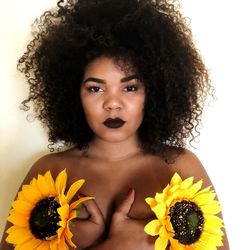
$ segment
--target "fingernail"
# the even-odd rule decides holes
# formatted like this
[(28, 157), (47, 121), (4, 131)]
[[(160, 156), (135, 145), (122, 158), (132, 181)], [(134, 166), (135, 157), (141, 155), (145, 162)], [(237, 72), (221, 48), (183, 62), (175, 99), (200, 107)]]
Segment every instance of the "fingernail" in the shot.
[(86, 197), (88, 196), (82, 193), (78, 193), (78, 198), (81, 198)]
[(131, 195), (132, 191), (133, 193), (133, 188), (130, 187), (127, 192), (127, 196)]

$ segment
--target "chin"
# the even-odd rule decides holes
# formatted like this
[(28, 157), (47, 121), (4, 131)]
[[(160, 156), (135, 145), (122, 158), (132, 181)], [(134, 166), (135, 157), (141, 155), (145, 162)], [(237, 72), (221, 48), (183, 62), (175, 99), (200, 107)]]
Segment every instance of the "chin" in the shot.
[(110, 142), (116, 143), (121, 142), (127, 140), (130, 136), (131, 138), (132, 134), (125, 133), (120, 131), (109, 131), (111, 132), (106, 132), (99, 136), (99, 135), (97, 136), (101, 139), (105, 141)]

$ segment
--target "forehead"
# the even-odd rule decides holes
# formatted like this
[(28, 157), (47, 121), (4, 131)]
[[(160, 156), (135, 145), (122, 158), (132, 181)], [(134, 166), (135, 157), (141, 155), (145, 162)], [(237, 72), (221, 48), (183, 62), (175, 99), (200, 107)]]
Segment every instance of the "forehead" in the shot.
[(86, 67), (85, 66), (84, 74), (85, 78), (87, 75), (96, 74), (102, 75), (111, 74), (121, 75), (123, 76), (128, 75), (135, 74), (135, 70), (131, 63), (127, 61), (123, 60), (118, 60), (111, 57), (101, 56), (94, 59), (88, 63)]

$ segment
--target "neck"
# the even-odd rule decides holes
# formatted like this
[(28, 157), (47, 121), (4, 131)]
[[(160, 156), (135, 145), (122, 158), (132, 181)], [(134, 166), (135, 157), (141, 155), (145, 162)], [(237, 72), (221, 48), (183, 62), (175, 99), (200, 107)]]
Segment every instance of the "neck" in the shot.
[(94, 140), (90, 143), (89, 148), (87, 153), (88, 157), (93, 157), (108, 161), (117, 161), (126, 159), (134, 156), (138, 154), (142, 153), (142, 151), (139, 145), (137, 137), (133, 137), (126, 140), (127, 141), (117, 142), (113, 142), (105, 141), (99, 138), (94, 138)]

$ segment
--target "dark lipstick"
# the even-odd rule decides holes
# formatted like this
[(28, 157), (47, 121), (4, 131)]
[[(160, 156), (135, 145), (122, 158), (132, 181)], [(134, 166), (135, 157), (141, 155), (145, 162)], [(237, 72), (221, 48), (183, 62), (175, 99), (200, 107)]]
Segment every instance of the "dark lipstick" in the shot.
[(102, 123), (107, 127), (110, 128), (119, 128), (123, 126), (125, 122), (126, 121), (121, 120), (123, 119), (117, 118), (113, 118), (115, 119), (109, 118), (107, 119)]

